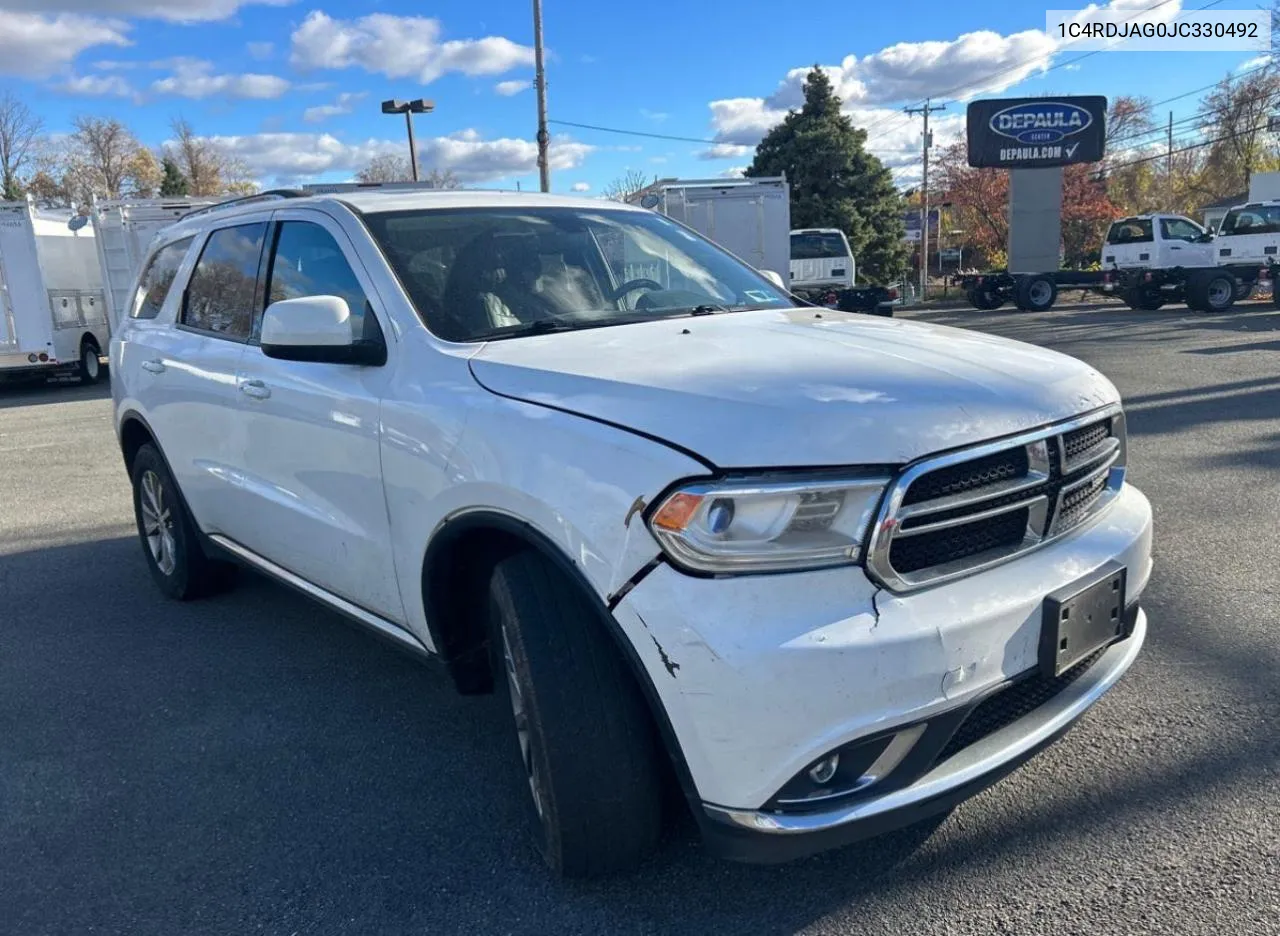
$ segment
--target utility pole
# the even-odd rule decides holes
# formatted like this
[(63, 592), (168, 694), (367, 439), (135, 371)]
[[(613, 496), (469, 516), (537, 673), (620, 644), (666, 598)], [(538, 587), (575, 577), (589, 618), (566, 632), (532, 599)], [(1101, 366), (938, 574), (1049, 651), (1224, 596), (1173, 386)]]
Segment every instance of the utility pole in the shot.
[(537, 101), (538, 125), (537, 135), (540, 188), (543, 193), (550, 191), (549, 161), (548, 156), (549, 137), (547, 126), (546, 88), (542, 28), (542, 15), (541, 0), (533, 0), (535, 59), (535, 81)]
[(929, 116), (931, 112), (946, 110), (946, 105), (932, 106), (930, 99), (926, 98), (923, 108), (904, 108), (904, 112), (910, 115), (923, 114), (923, 173), (921, 191), (922, 198), (921, 221), (920, 300), (924, 301), (926, 297), (928, 266), (927, 258), (929, 238), (928, 233), (929, 205), (928, 173), (929, 161), (929, 151), (932, 141), (929, 125)]
[(1173, 113), (1171, 110), (1169, 114), (1167, 128), (1167, 146), (1166, 173), (1167, 179), (1172, 180), (1173, 130)]

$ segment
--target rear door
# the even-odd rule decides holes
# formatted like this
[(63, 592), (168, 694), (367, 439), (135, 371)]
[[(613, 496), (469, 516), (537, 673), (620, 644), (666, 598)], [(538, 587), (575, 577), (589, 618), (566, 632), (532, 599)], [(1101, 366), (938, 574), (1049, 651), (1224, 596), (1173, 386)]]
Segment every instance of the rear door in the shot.
[[(176, 321), (156, 327), (129, 329), (125, 339), (136, 345), (128, 371), (137, 374), (139, 401), (198, 524), (207, 532), (225, 532), (234, 525), (237, 498), (233, 495), (240, 478), (236, 371), (251, 332), (258, 271), (267, 228), (266, 216), (258, 220), (242, 219), (212, 231), (195, 248), (199, 255), (172, 313)], [(134, 303), (146, 309), (146, 296)], [(155, 271), (158, 278), (168, 275), (163, 269)]]
[(346, 300), (358, 332), (370, 337), (381, 332), (389, 346), (389, 364), (379, 367), (277, 360), (265, 356), (255, 341), (246, 348), (237, 375), (237, 398), (243, 430), (241, 477), (234, 525), (227, 534), (251, 550), (311, 582), (389, 620), (404, 621), (393, 560), (380, 457), (380, 405), (395, 359), (395, 344), (371, 280), (341, 226), (323, 212), (302, 208), (277, 210), (266, 271), (265, 302), (316, 295), (336, 295)]

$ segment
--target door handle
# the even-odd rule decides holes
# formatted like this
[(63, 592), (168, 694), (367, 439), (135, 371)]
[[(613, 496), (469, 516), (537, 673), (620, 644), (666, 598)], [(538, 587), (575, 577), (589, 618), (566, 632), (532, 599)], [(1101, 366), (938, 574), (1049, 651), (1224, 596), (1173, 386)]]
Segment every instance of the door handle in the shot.
[(271, 394), (270, 388), (268, 388), (262, 380), (247, 380), (240, 383), (239, 388), (241, 392), (250, 397), (256, 399), (267, 399)]
[(164, 372), (166, 368), (163, 362), (157, 359), (143, 361), (140, 367), (149, 372), (155, 374), (159, 374)]

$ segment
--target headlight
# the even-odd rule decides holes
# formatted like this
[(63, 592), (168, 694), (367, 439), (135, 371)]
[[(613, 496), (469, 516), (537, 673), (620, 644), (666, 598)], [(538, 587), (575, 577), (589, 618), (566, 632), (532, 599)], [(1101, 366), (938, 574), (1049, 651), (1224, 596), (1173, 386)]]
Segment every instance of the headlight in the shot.
[(689, 483), (669, 492), (649, 519), (649, 527), (667, 554), (677, 565), (700, 572), (715, 573), (790, 571), (858, 562), (867, 527), (888, 479), (881, 477), (844, 477), (730, 479)]

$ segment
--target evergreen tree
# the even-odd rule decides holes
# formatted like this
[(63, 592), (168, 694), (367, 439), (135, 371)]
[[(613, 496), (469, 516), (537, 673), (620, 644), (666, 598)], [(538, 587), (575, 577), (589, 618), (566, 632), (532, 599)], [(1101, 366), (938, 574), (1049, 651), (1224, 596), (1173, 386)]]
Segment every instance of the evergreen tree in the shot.
[(889, 282), (906, 271), (908, 252), (904, 239), (903, 202), (894, 186), (889, 170), (864, 148), (867, 131), (854, 128), (849, 118), (840, 112), (841, 103), (825, 73), (817, 66), (808, 74), (803, 87), (805, 102), (800, 111), (792, 111), (762, 139), (746, 177), (786, 175), (790, 187), (792, 228), (831, 227), (845, 231), (860, 271), (875, 281)]
[(184, 196), (189, 194), (189, 183), (177, 164), (172, 158), (165, 156), (162, 161), (163, 174), (158, 193), (162, 196)]

